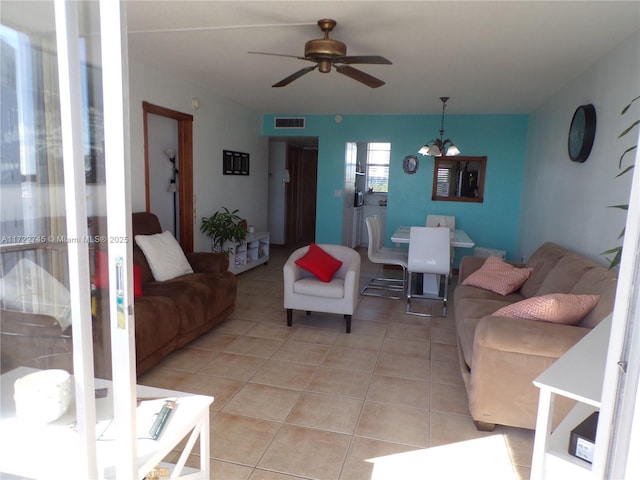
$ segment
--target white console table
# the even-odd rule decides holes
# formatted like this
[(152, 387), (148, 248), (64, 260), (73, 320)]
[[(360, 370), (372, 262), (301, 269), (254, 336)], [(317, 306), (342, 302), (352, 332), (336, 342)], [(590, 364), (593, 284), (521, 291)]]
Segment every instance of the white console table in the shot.
[[(72, 405), (67, 413), (56, 421), (45, 425), (32, 425), (16, 417), (13, 396), (15, 380), (36, 370), (24, 367), (20, 367), (0, 376), (1, 409), (0, 426), (0, 471), (22, 477), (41, 479), (48, 478), (81, 478), (80, 473), (76, 471), (79, 436), (72, 427), (76, 419), (75, 409)], [(209, 409), (214, 397), (198, 395), (138, 385), (136, 394), (140, 398), (175, 398), (177, 404), (158, 440), (137, 439), (138, 479), (142, 480), (155, 467), (183, 440), (188, 437), (185, 447), (177, 463), (171, 466), (171, 478), (210, 479), (209, 457), (210, 451)], [(96, 440), (96, 448), (100, 478), (115, 478), (115, 442), (108, 440)], [(95, 379), (96, 388), (105, 387), (109, 389), (107, 398), (96, 399), (96, 417), (99, 423), (113, 417), (112, 385), (110, 381)], [(184, 465), (198, 438), (200, 442), (200, 470), (194, 473), (188, 473)]]
[[(565, 478), (569, 479), (592, 478), (592, 465), (568, 453), (570, 432), (593, 412), (599, 410), (611, 327), (611, 315), (603, 320), (598, 325), (537, 378), (533, 382), (540, 390), (540, 395), (533, 454), (531, 479), (546, 479)], [(559, 424), (556, 428), (552, 430), (552, 422), (555, 397), (560, 395), (577, 401), (576, 405)]]

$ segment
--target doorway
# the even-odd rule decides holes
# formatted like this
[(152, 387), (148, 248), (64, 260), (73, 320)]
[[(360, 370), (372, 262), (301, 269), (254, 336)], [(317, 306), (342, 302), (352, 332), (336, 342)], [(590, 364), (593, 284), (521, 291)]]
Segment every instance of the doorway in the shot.
[(318, 152), (317, 147), (308, 147), (289, 144), (287, 150), (287, 170), (289, 171), (290, 181), (287, 185), (286, 191), (285, 214), (285, 236), (287, 246), (293, 246), (308, 244), (315, 241), (316, 209), (317, 181)]
[[(145, 181), (145, 189), (146, 211), (164, 216), (166, 212), (152, 212), (152, 185), (159, 183), (152, 176), (151, 161), (155, 163), (157, 159), (151, 160), (151, 146), (150, 142), (154, 142), (152, 132), (156, 126), (163, 125), (170, 131), (172, 122), (161, 121), (168, 119), (177, 122), (177, 149), (174, 154), (175, 163), (171, 162), (176, 169), (174, 173), (169, 165), (166, 185), (168, 190), (170, 184), (169, 177), (178, 179), (173, 184), (175, 188), (175, 193), (171, 192), (175, 197), (175, 212), (171, 211), (169, 216), (175, 215), (176, 229), (175, 235), (185, 252), (193, 252), (193, 227), (194, 223), (192, 218), (193, 206), (193, 147), (192, 142), (193, 116), (143, 101), (143, 117)], [(171, 161), (168, 154), (163, 153), (167, 163)], [(151, 116), (163, 117), (159, 119)]]

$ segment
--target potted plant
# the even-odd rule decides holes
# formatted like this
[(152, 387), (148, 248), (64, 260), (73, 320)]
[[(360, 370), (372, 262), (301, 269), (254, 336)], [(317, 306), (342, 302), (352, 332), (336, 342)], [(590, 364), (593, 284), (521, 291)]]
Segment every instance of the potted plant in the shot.
[[(610, 268), (614, 268), (619, 266), (621, 260), (622, 250), (622, 246), (618, 246), (600, 253), (604, 255), (614, 254), (613, 259), (608, 259)], [(638, 145), (637, 144), (629, 147), (623, 152), (619, 159), (618, 169), (621, 170), (623, 167), (623, 158), (629, 153), (637, 149)], [(640, 124), (640, 119), (636, 119), (635, 121), (618, 135), (618, 138), (622, 138)], [(621, 113), (623, 116), (632, 107), (633, 103), (640, 100), (640, 95), (631, 100), (631, 102), (624, 107)], [(619, 177), (630, 171), (635, 167), (633, 163), (619, 173), (615, 177)], [(610, 208), (615, 208), (628, 211), (629, 204), (621, 204), (619, 205), (611, 205)], [(617, 239), (623, 239), (625, 232), (624, 227)]]
[(238, 210), (230, 211), (224, 206), (222, 210), (215, 212), (211, 217), (203, 217), (200, 230), (211, 239), (212, 249), (215, 252), (222, 252), (228, 255), (231, 253), (232, 249), (228, 244), (232, 242), (235, 243), (243, 244), (247, 236), (246, 223), (242, 218), (237, 215)]

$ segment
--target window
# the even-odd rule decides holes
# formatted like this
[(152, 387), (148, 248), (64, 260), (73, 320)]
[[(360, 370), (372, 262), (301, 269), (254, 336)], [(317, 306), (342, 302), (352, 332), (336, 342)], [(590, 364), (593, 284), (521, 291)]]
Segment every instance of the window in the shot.
[(367, 144), (367, 167), (366, 171), (367, 183), (367, 189), (376, 193), (388, 193), (388, 183), (390, 156), (391, 143), (382, 143), (376, 142)]
[(449, 195), (450, 184), (451, 182), (450, 177), (451, 177), (449, 168), (437, 168), (437, 196), (448, 197)]

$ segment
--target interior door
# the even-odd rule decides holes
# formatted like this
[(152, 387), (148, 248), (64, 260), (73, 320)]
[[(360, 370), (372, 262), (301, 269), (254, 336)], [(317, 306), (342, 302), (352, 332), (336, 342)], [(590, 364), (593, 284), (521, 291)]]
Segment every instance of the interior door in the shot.
[(286, 244), (292, 246), (307, 244), (315, 241), (316, 207), (317, 181), (317, 163), (318, 157), (316, 148), (307, 148), (289, 144), (287, 158), (287, 168), (290, 174), (290, 181), (287, 185), (286, 196)]

